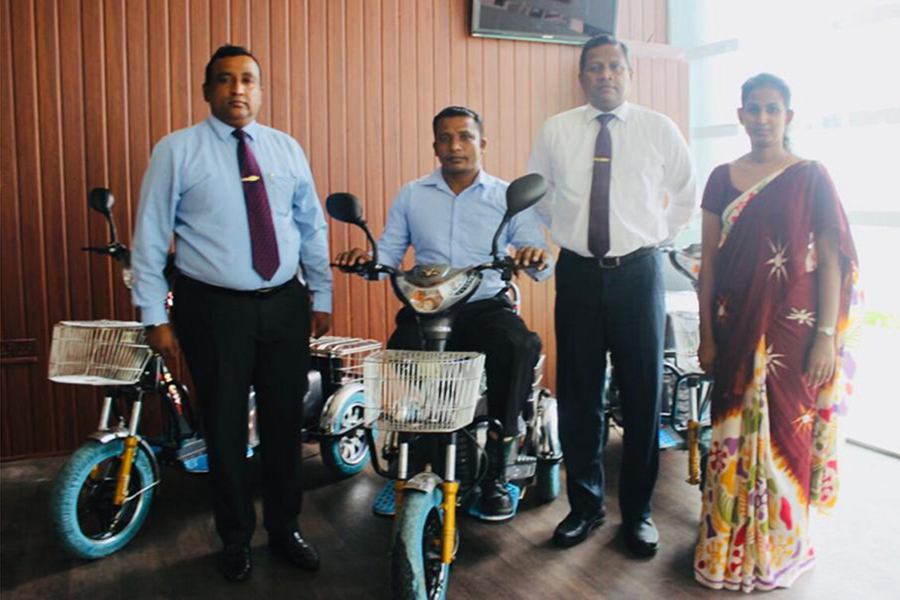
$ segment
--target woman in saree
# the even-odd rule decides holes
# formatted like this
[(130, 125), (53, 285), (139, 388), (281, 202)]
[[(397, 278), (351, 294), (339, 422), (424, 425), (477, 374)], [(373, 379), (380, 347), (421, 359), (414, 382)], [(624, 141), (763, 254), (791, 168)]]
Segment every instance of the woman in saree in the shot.
[(701, 338), (699, 356), (702, 368), (715, 377), (712, 405), (713, 429), (694, 564), (695, 578), (707, 587), (748, 591), (789, 587), (798, 576), (814, 564), (815, 555), (807, 534), (810, 505), (826, 510), (835, 504), (837, 490), (836, 423), (852, 362), (842, 354), (857, 262), (847, 220), (831, 179), (822, 164), (795, 156), (785, 145), (785, 130), (793, 117), (788, 86), (774, 75), (760, 74), (743, 84), (739, 119), (751, 141), (751, 152), (712, 171), (703, 199), (702, 262), (699, 293)]

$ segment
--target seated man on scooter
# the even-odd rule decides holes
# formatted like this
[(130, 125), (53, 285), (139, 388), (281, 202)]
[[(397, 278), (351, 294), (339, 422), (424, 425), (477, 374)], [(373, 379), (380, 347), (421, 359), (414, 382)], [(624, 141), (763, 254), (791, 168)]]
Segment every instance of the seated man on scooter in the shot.
[[(416, 264), (445, 264), (455, 267), (465, 267), (491, 261), (492, 238), (506, 211), (505, 195), (508, 183), (486, 173), (481, 166), (486, 144), (480, 115), (468, 108), (452, 106), (444, 109), (433, 119), (434, 151), (442, 166), (426, 177), (407, 183), (394, 199), (385, 228), (378, 242), (380, 263), (398, 268), (409, 246), (414, 248)], [(483, 352), (486, 356), (489, 416), (503, 425), (502, 437), (491, 430), (486, 448), (489, 469), (482, 486), (480, 513), (489, 520), (506, 520), (514, 516), (514, 505), (504, 472), (518, 431), (518, 417), (531, 390), (534, 376), (533, 370), (541, 352), (541, 341), (514, 311), (504, 282), (496, 271), (484, 271), (484, 283), (457, 316), (448, 346), (450, 350)], [(529, 209), (513, 217), (500, 239), (501, 256), (508, 254), (508, 246), (515, 248), (514, 262), (527, 268), (525, 272), (538, 281), (548, 279), (552, 272), (552, 260), (534, 209)], [(396, 329), (387, 344), (390, 349), (420, 349), (423, 345), (415, 315), (405, 306), (396, 317)], [(340, 266), (363, 265), (372, 259), (363, 249), (355, 248), (337, 255), (335, 262)]]

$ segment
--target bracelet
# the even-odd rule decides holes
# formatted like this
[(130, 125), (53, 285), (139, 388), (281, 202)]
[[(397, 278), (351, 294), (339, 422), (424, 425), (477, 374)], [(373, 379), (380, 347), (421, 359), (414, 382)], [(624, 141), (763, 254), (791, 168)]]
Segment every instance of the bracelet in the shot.
[(817, 327), (817, 331), (827, 336), (834, 336), (835, 334), (835, 327)]

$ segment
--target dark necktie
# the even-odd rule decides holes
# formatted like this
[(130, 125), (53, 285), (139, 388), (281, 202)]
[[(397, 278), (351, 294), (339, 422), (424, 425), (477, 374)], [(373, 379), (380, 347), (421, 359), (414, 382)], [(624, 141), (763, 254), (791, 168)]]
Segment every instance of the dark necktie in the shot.
[(238, 140), (238, 158), (251, 238), (253, 269), (267, 281), (271, 279), (278, 269), (280, 261), (273, 221), (263, 176), (253, 153), (246, 140), (247, 135), (242, 129), (237, 129), (232, 133)]
[(597, 117), (600, 123), (600, 131), (597, 136), (593, 161), (593, 172), (590, 199), (590, 207), (588, 237), (588, 247), (592, 254), (598, 259), (602, 258), (608, 253), (610, 246), (609, 226), (610, 182), (612, 151), (612, 146), (608, 123), (615, 115), (606, 113)]

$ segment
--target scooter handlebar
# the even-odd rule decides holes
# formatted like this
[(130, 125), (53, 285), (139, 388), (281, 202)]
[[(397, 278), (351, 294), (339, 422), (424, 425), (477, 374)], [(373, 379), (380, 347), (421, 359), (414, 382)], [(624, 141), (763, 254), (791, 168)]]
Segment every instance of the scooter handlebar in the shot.
[(385, 273), (391, 275), (399, 273), (398, 269), (369, 260), (368, 262), (351, 265), (343, 265), (336, 263), (331, 263), (331, 266), (337, 268), (344, 273), (357, 274), (364, 277), (369, 280), (377, 280), (380, 274)]

